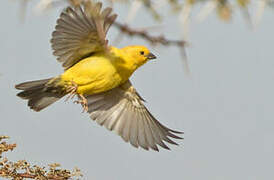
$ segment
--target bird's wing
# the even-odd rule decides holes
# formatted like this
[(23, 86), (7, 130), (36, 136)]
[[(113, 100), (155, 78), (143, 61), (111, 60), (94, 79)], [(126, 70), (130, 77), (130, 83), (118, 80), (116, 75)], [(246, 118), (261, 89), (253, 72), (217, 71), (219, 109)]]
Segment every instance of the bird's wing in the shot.
[(126, 142), (130, 142), (133, 146), (138, 147), (140, 146), (146, 150), (151, 149), (158, 151), (157, 144), (166, 149), (170, 149), (163, 141), (173, 144), (178, 145), (169, 138), (182, 139), (182, 138), (174, 134), (182, 134), (182, 132), (175, 131), (168, 128), (163, 125), (153, 117), (151, 113), (147, 109), (144, 105), (142, 98), (141, 98), (128, 80), (126, 83), (118, 87), (106, 92), (98, 94), (86, 96), (88, 103), (88, 112), (90, 113), (90, 117), (94, 120), (99, 124), (105, 126), (107, 129), (116, 131)]
[(102, 10), (102, 2), (95, 3), (91, 1), (84, 1), (82, 4), (73, 8), (69, 7), (64, 10), (57, 21), (57, 26), (56, 24), (55, 30), (52, 34), (51, 45), (52, 43), (53, 54), (57, 56), (57, 60), (62, 63), (64, 68), (67, 69), (74, 65), (82, 59), (90, 55), (95, 52), (107, 50), (108, 49), (107, 44), (106, 35), (110, 27), (115, 20), (117, 16), (116, 14), (112, 14), (112, 8), (106, 8)]

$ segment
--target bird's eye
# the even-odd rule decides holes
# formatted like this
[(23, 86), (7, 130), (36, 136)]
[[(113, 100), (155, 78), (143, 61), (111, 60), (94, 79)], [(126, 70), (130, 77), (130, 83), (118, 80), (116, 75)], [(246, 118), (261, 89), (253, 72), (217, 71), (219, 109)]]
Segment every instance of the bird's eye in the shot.
[(140, 54), (143, 55), (144, 55), (144, 51), (140, 51)]

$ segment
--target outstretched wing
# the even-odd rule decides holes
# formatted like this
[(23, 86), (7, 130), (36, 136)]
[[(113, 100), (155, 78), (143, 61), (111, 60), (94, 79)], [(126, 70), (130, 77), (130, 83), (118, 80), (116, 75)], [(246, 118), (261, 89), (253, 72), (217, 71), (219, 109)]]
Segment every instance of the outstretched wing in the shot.
[(153, 117), (151, 113), (147, 109), (144, 105), (142, 98), (141, 98), (128, 80), (126, 83), (118, 87), (106, 92), (95, 95), (90, 95), (86, 97), (88, 101), (88, 112), (90, 113), (90, 117), (94, 120), (99, 124), (105, 126), (107, 129), (116, 131), (126, 142), (130, 142), (134, 147), (141, 147), (147, 150), (151, 148), (156, 151), (158, 151), (157, 144), (166, 149), (170, 149), (163, 141), (173, 144), (178, 145), (169, 138), (182, 139), (182, 138), (174, 134), (182, 134), (182, 132), (175, 131), (168, 128), (163, 125)]
[(56, 24), (55, 30), (52, 34), (52, 38), (51, 40), (53, 52), (54, 55), (57, 56), (57, 60), (62, 63), (64, 68), (67, 69), (75, 64), (85, 57), (90, 55), (95, 52), (107, 50), (107, 44), (106, 35), (110, 27), (115, 20), (117, 16), (116, 14), (111, 14), (112, 10), (111, 8), (106, 8), (102, 10), (102, 2), (95, 3), (91, 1), (84, 1), (82, 4), (73, 8), (69, 7), (64, 10), (57, 21), (57, 26)]

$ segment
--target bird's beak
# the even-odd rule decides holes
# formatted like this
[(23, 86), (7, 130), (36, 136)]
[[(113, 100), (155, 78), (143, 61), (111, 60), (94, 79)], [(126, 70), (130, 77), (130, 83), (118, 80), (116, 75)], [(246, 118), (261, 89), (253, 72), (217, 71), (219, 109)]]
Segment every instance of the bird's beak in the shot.
[(150, 53), (147, 55), (146, 54), (147, 59), (152, 60), (152, 59), (156, 59), (156, 56), (154, 54)]

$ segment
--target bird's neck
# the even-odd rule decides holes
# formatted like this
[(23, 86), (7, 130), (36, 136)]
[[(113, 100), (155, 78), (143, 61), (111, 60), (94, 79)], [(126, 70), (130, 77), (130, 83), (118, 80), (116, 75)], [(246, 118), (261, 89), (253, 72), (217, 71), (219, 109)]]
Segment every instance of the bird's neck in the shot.
[(112, 63), (116, 68), (118, 73), (120, 74), (124, 81), (128, 80), (133, 73), (139, 66), (132, 57), (131, 57), (121, 49), (113, 47), (111, 47), (111, 51), (110, 49), (111, 55), (114, 57), (110, 59), (113, 59)]

